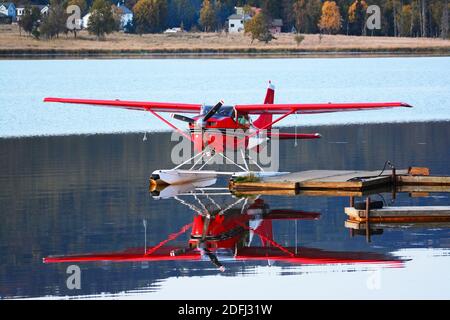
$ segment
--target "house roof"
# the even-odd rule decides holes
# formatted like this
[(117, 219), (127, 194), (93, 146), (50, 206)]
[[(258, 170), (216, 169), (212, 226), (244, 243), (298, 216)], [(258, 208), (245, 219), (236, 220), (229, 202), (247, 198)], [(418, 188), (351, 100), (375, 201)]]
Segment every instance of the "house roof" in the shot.
[(281, 27), (283, 26), (283, 22), (282, 19), (273, 19), (272, 24), (273, 27)]
[(237, 14), (233, 14), (229, 16), (228, 19), (231, 20), (242, 20), (244, 16), (242, 15)]
[(119, 5), (118, 7), (122, 12), (124, 14), (133, 14), (133, 12), (125, 6), (123, 5)]
[[(31, 8), (34, 8), (35, 7), (42, 11), (42, 9), (50, 7), (47, 5), (30, 5)], [(20, 5), (22, 6), (18, 6), (17, 9), (25, 9), (26, 6)]]
[(0, 6), (2, 6), (2, 5), (6, 7), (7, 8), (11, 5), (15, 6), (14, 3), (10, 2), (0, 2)]

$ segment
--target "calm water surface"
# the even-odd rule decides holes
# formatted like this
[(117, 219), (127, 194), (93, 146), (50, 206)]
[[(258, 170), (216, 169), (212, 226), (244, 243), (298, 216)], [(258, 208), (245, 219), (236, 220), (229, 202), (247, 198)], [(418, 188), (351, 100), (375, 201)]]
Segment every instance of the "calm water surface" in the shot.
[[(403, 225), (374, 227), (370, 243), (364, 234), (353, 233), (345, 227), (344, 207), (348, 205), (349, 197), (305, 196), (264, 196), (242, 199), (230, 195), (198, 196), (199, 200), (211, 211), (239, 202), (225, 214), (224, 230), (216, 229), (221, 249), (216, 256), (226, 269), (223, 274), (206, 254), (202, 259), (197, 251), (187, 252), (188, 258), (181, 260), (179, 250), (187, 248), (198, 215), (190, 203), (201, 209), (201, 204), (191, 196), (157, 200), (148, 192), (148, 177), (154, 169), (169, 167), (170, 134), (153, 132), (144, 143), (141, 134), (86, 135), (57, 137), (0, 138), (0, 298), (42, 297), (199, 298), (263, 298), (267, 299), (326, 298), (450, 298), (450, 249), (449, 225), (439, 224), (425, 226)], [(318, 141), (302, 141), (296, 147), (293, 141), (282, 141), (280, 170), (288, 171), (314, 169), (381, 169), (386, 159), (390, 160), (400, 169), (410, 165), (428, 166), (434, 174), (450, 174), (450, 124), (446, 122), (357, 125), (308, 128), (302, 131), (321, 132), (324, 137)], [(49, 256), (90, 255), (96, 260), (99, 254), (109, 254), (109, 259), (126, 257), (133, 252), (142, 258), (145, 248), (157, 246), (164, 259), (126, 262), (75, 262), (44, 264), (42, 259)], [(433, 193), (412, 197), (407, 193), (399, 193), (394, 201), (395, 205), (449, 205), (449, 193)], [(81, 289), (68, 290), (66, 268), (75, 264), (81, 268)], [(389, 189), (371, 196), (391, 204), (392, 195)], [(169, 258), (169, 250), (177, 250), (176, 258)], [(262, 213), (262, 222), (255, 213)]]
[(403, 58), (270, 59), (210, 59), (54, 60), (0, 60), (0, 88), (10, 88), (0, 93), (0, 136), (18, 136), (151, 131), (168, 130), (166, 126), (149, 114), (134, 111), (52, 104), (43, 104), (42, 99), (47, 96), (177, 102), (214, 104), (222, 98), (227, 104), (246, 103), (262, 103), (268, 79), (277, 86), (276, 102), (283, 103), (406, 101), (416, 108), (358, 113), (343, 113), (290, 117), (282, 121), (281, 125), (304, 124), (302, 125), (450, 120), (450, 57), (409, 57)]

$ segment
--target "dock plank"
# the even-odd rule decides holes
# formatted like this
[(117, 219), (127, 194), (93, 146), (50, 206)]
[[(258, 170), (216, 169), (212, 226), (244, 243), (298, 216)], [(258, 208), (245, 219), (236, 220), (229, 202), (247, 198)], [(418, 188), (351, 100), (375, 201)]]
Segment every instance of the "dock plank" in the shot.
[[(410, 207), (406, 206), (404, 207), (387, 207), (380, 209), (372, 209), (369, 213), (369, 221), (373, 220), (380, 221), (445, 221), (450, 220), (450, 206), (420, 206)], [(365, 210), (359, 210), (352, 207), (345, 207), (345, 212), (351, 220), (362, 221), (367, 220)]]
[[(393, 181), (392, 171), (388, 170), (382, 172), (379, 170), (375, 171), (355, 170), (311, 170), (282, 174), (276, 176), (264, 177), (261, 181), (255, 182), (237, 182), (230, 184), (230, 189), (235, 191), (242, 190), (248, 190), (289, 189), (298, 191), (307, 190), (326, 190), (349, 191), (367, 191), (374, 188), (380, 188), (388, 186), (393, 186), (397, 187), (409, 185), (422, 186), (450, 186), (450, 177), (444, 176), (414, 176), (408, 175), (408, 170), (396, 170), (396, 181)], [(448, 188), (429, 190), (431, 191), (437, 190), (448, 191)]]

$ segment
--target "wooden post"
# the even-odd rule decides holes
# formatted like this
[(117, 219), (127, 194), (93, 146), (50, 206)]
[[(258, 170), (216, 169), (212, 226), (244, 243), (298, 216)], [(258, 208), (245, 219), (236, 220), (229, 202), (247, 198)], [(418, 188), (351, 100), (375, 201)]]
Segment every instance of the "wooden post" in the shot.
[(349, 205), (350, 207), (354, 207), (354, 196), (350, 196), (350, 201)]
[(396, 187), (396, 182), (397, 184), (396, 177), (396, 168), (394, 167), (392, 167), (392, 184), (395, 189)]
[(365, 216), (366, 218), (366, 240), (369, 244), (371, 242), (370, 235), (369, 217), (370, 211), (370, 197), (367, 197), (366, 200)]

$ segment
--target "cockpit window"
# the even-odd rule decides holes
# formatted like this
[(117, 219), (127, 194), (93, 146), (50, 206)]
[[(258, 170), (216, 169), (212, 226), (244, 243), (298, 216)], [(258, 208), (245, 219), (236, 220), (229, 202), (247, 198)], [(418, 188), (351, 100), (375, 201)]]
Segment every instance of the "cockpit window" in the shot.
[[(215, 117), (234, 117), (233, 108), (232, 106), (222, 106), (219, 110), (215, 115)], [(203, 106), (201, 112), (202, 115), (204, 115), (214, 106)]]

